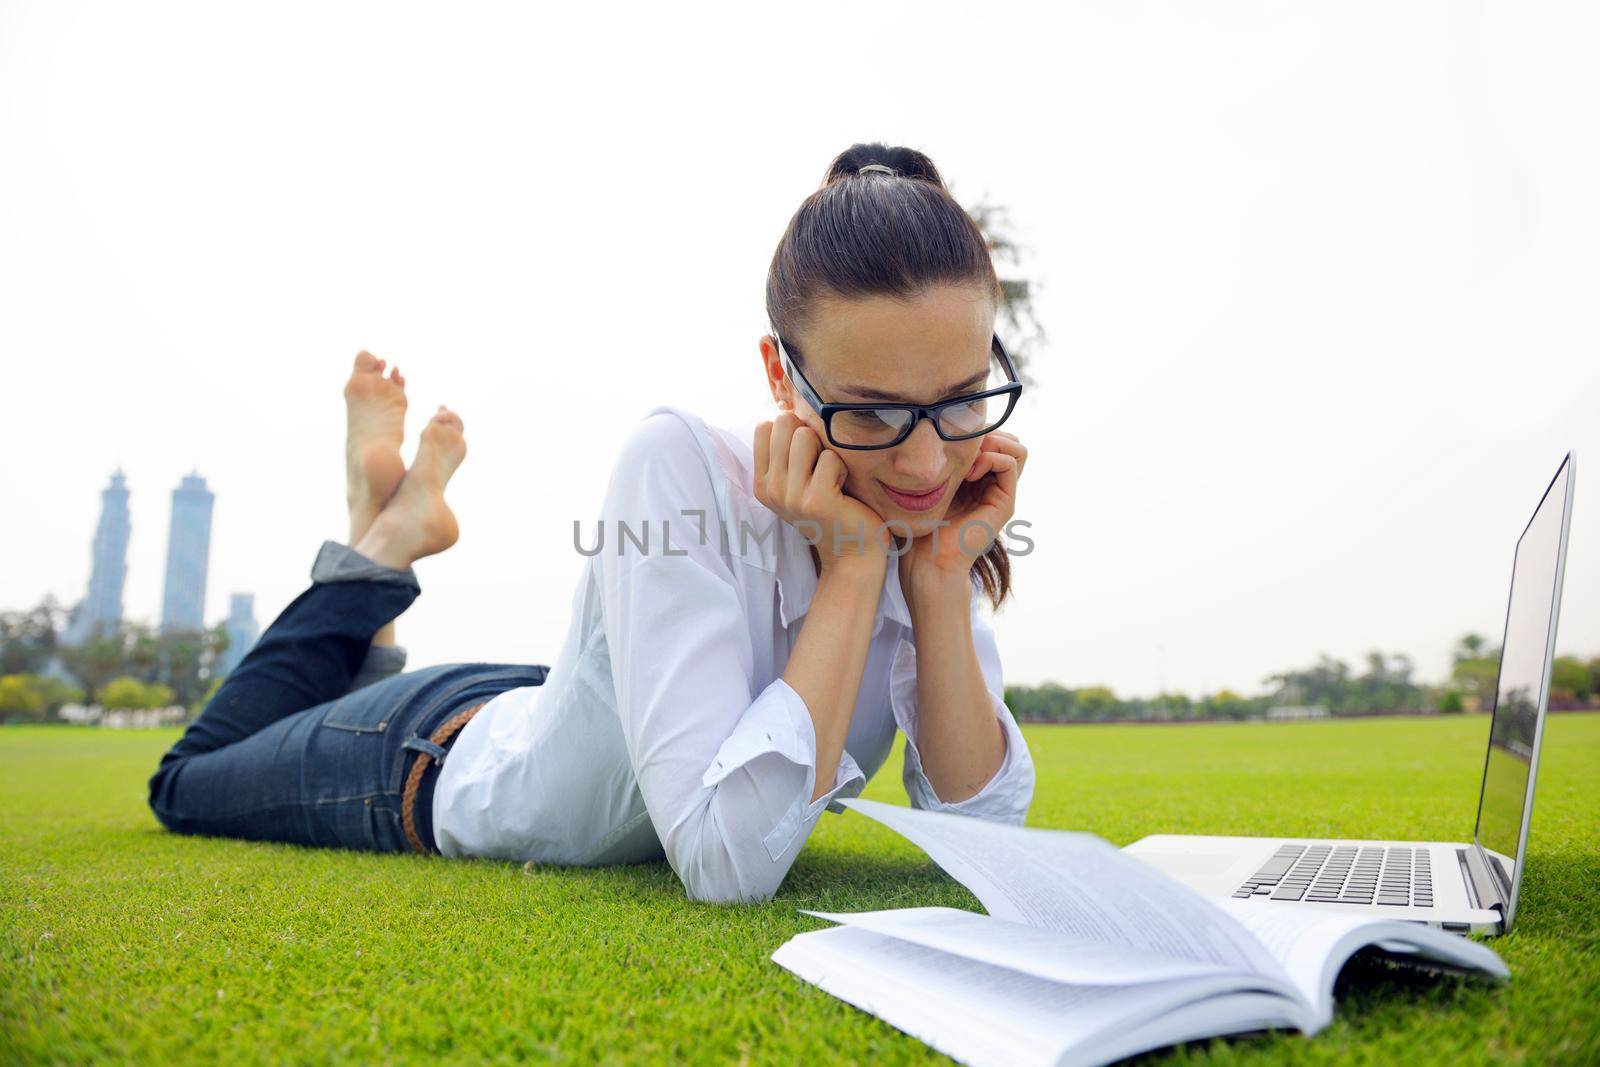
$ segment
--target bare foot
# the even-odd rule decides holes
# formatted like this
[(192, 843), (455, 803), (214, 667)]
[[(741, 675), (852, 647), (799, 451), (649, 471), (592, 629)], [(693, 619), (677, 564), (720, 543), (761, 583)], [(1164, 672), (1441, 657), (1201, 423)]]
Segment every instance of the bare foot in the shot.
[(466, 455), (462, 419), (442, 405), (423, 430), (415, 459), (388, 503), (373, 521), (370, 530), (356, 547), (357, 551), (384, 565), (403, 570), (418, 559), (445, 551), (457, 541), (460, 532), (454, 514), (444, 500), (445, 486)]
[(358, 542), (398, 488), (406, 471), (400, 452), (407, 401), (404, 390), (405, 381), (397, 366), (385, 377), (386, 362), (363, 350), (355, 359), (353, 371), (343, 391), (347, 406), (347, 501), (350, 517), (350, 545)]

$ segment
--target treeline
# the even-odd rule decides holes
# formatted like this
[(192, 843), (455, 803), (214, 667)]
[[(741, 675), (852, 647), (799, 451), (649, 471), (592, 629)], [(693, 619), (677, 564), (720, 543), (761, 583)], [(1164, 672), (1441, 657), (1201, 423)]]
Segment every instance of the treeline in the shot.
[[(1324, 655), (1307, 668), (1282, 672), (1264, 679), (1265, 692), (1248, 697), (1225, 689), (1195, 699), (1180, 693), (1122, 699), (1106, 686), (1071, 688), (1052, 683), (1039, 686), (1007, 686), (1005, 701), (1019, 721), (1064, 723), (1081, 722), (1238, 720), (1268, 717), (1269, 713), (1297, 716), (1486, 711), (1492, 707), (1501, 651), (1478, 634), (1468, 634), (1457, 643), (1449, 679), (1438, 685), (1417, 681), (1413, 660), (1404, 654), (1368, 653), (1360, 671), (1341, 660)], [(1549, 707), (1559, 710), (1593, 707), (1600, 702), (1600, 655), (1586, 660), (1564, 655), (1554, 659)]]
[(50, 597), (27, 611), (0, 612), (0, 721), (53, 720), (65, 704), (96, 704), (109, 709), (142, 709), (180, 705), (196, 712), (220, 680), (214, 676), (229, 645), (226, 631), (220, 624), (207, 630), (175, 630), (163, 632), (148, 622), (131, 620), (70, 646), (61, 640), (68, 612)]
[[(1239, 720), (1265, 717), (1276, 709), (1290, 709), (1288, 713), (1340, 715), (1437, 711), (1451, 713), (1486, 710), (1492, 706), (1500, 655), (1481, 635), (1467, 634), (1453, 651), (1451, 676), (1440, 685), (1417, 681), (1413, 661), (1405, 654), (1368, 653), (1360, 670), (1324, 654), (1312, 666), (1268, 676), (1262, 694), (1248, 696), (1224, 689), (1195, 698), (1179, 693), (1125, 698), (1102, 686), (1071, 688), (1057, 684), (1006, 687), (1005, 701), (1020, 721), (1066, 722)], [(218, 670), (229, 641), (222, 625), (203, 631), (162, 632), (147, 622), (129, 621), (74, 646), (60, 641), (68, 612), (50, 597), (30, 611), (0, 612), (0, 721), (50, 720), (67, 704), (85, 703), (132, 710), (180, 705), (196, 713), (220, 681)], [(1600, 655), (1586, 661), (1564, 655), (1553, 662), (1550, 704), (1555, 710), (1589, 707), (1600, 701)]]

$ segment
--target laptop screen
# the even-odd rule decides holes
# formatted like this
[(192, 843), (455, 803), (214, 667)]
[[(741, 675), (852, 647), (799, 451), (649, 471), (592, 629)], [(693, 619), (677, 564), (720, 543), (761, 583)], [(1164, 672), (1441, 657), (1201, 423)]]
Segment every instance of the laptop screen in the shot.
[[(1555, 630), (1555, 617), (1572, 464), (1570, 454), (1561, 466), (1516, 546), (1512, 581), (1475, 836), (1478, 845), (1521, 863), (1520, 848), (1541, 716), (1545, 706)], [(1501, 871), (1507, 893), (1511, 890), (1512, 871)]]

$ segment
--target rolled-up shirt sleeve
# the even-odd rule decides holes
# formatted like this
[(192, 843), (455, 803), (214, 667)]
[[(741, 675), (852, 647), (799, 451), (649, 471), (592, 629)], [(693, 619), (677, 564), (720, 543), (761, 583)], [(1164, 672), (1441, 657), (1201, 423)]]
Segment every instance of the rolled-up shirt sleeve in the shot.
[(890, 696), (895, 721), (906, 737), (902, 777), (911, 805), (918, 809), (957, 813), (1009, 824), (1022, 825), (1034, 794), (1035, 774), (1031, 753), (1016, 721), (1004, 699), (1002, 667), (992, 626), (979, 611), (976, 592), (971, 604), (971, 630), (977, 658), (993, 712), (1004, 730), (1006, 749), (1001, 765), (980, 791), (963, 801), (947, 802), (940, 799), (923, 769), (917, 734), (918, 697), (915, 643), (903, 637), (890, 670)]
[[(724, 557), (715, 523), (720, 517), (710, 473), (689, 428), (672, 414), (649, 416), (623, 446), (606, 492), (601, 516), (608, 540), (597, 560), (610, 665), (621, 726), (644, 803), (668, 860), (691, 899), (720, 902), (769, 900), (783, 880), (824, 809), (838, 797), (858, 795), (866, 779), (848, 752), (842, 755), (829, 789), (813, 801), (817, 778), (815, 725), (801, 696), (780, 677), (758, 688), (743, 589), (733, 568), (751, 565)], [(647, 552), (630, 540), (609, 541), (621, 522), (643, 541), (648, 520)]]

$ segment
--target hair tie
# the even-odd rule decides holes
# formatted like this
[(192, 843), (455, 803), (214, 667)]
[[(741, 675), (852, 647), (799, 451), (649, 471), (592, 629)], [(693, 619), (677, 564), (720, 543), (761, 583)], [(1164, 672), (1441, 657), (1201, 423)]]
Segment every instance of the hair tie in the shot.
[(889, 166), (879, 163), (871, 163), (858, 168), (856, 174), (860, 175), (873, 170), (881, 171), (891, 176), (897, 176), (897, 172)]

